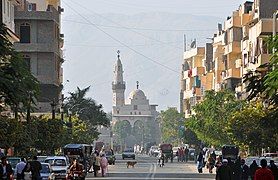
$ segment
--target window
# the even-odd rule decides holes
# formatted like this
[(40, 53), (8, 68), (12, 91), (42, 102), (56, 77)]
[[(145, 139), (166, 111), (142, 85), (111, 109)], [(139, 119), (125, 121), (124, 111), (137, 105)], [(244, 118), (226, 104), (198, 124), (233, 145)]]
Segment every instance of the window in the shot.
[(26, 55), (23, 55), (23, 59), (25, 62), (27, 67), (31, 72), (31, 60), (30, 56)]
[(139, 115), (141, 115), (141, 112), (139, 112)]
[(24, 23), (20, 25), (20, 43), (30, 43), (30, 24), (26, 23)]
[(36, 11), (36, 4), (34, 3), (29, 3), (28, 6), (28, 11)]
[(132, 112), (130, 112), (130, 115), (132, 115)]
[(136, 105), (134, 105), (134, 110), (137, 110), (138, 108), (138, 106)]
[(133, 113), (136, 115), (136, 112)]

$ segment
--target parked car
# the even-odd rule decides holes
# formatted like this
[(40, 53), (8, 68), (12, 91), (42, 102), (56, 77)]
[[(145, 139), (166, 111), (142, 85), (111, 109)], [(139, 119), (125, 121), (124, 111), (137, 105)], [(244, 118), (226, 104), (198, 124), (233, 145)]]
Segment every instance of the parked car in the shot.
[(52, 170), (54, 174), (55, 179), (65, 179), (67, 174), (67, 172), (69, 168), (69, 163), (68, 158), (67, 158), (64, 156), (50, 156), (45, 159), (45, 163), (49, 163), (51, 166)]
[(109, 165), (111, 165), (111, 164), (115, 165), (115, 159), (116, 161), (115, 155), (111, 152), (113, 151), (105, 151), (105, 155), (108, 161)]
[(38, 159), (37, 160), (42, 163), (44, 162), (47, 157), (48, 156), (37, 156)]
[[(54, 180), (55, 178), (55, 176), (52, 169), (50, 164), (48, 163), (41, 163), (42, 167), (42, 170), (40, 172), (41, 176), (41, 180)], [(31, 180), (32, 178), (31, 172), (25, 172), (25, 174), (24, 179), (27, 180)]]
[(133, 149), (125, 149), (123, 153), (122, 152), (122, 157), (123, 159), (128, 158), (136, 159), (135, 158), (135, 153)]

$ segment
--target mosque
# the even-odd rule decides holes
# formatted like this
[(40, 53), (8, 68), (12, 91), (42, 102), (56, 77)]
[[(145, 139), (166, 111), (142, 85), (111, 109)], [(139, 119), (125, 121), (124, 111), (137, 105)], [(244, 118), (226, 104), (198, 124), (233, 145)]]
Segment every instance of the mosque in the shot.
[[(148, 141), (153, 141), (159, 143), (160, 137), (160, 132), (158, 124), (158, 116), (159, 114), (156, 109), (157, 105), (151, 105), (145, 94), (139, 87), (139, 82), (137, 81), (136, 89), (132, 91), (129, 95), (128, 99), (125, 99), (125, 94), (126, 84), (123, 78), (123, 66), (120, 57), (120, 53), (118, 50), (118, 57), (116, 62), (114, 66), (114, 76), (112, 84), (113, 96), (112, 120), (113, 126), (118, 122), (123, 121), (127, 121), (131, 126), (133, 130), (138, 122), (143, 123), (144, 128), (147, 132), (147, 128), (151, 128), (150, 135), (151, 139), (146, 137), (144, 144)], [(132, 142), (128, 145), (132, 146)]]

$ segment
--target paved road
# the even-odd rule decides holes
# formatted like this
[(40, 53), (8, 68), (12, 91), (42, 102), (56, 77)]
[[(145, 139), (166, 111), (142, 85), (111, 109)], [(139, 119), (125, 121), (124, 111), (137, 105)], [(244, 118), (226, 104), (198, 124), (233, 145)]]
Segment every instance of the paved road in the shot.
[(127, 168), (126, 163), (128, 161), (134, 161), (132, 160), (122, 160), (120, 156), (116, 156), (117, 160), (115, 165), (108, 166), (108, 177), (96, 177), (98, 178), (93, 177), (93, 174), (90, 174), (85, 178), (89, 180), (92, 179), (118, 179), (125, 180), (123, 179), (138, 180), (145, 180), (149, 179), (162, 180), (172, 180), (176, 179), (177, 180), (181, 179), (188, 180), (211, 180), (215, 179), (215, 175), (207, 173), (199, 174), (196, 171), (196, 165), (192, 162), (187, 164), (174, 162), (175, 163), (166, 163), (164, 167), (159, 167), (156, 159), (157, 158), (140, 155), (139, 154), (136, 158), (137, 163), (134, 168)]

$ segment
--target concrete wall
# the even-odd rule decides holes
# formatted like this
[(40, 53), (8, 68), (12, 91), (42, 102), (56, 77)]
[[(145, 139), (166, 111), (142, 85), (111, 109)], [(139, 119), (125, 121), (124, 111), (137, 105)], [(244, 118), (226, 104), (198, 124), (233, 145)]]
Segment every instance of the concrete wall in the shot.
[(260, 7), (259, 10), (259, 16), (260, 20), (262, 18), (271, 18), (273, 17), (273, 13), (277, 10), (278, 10), (278, 0), (257, 0), (260, 2), (258, 2)]

